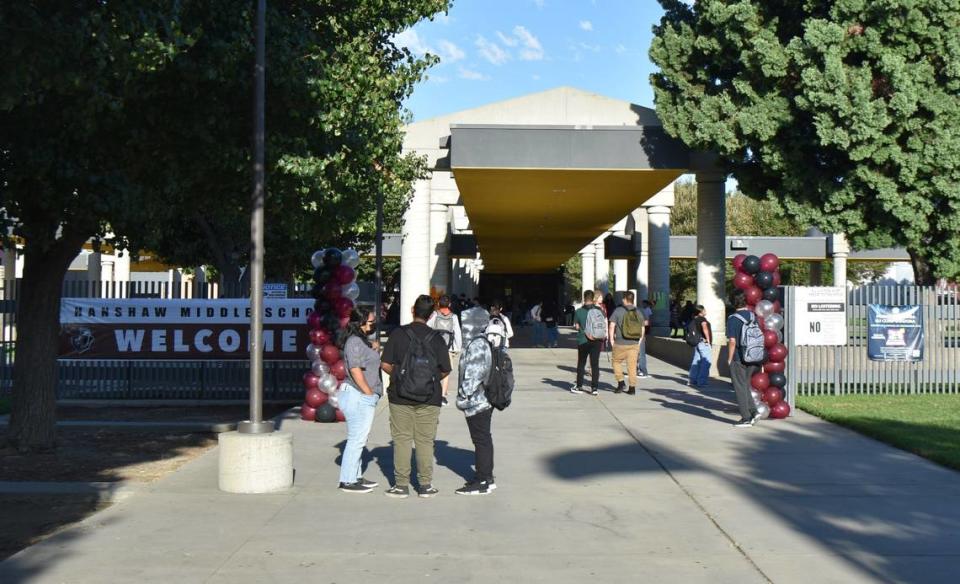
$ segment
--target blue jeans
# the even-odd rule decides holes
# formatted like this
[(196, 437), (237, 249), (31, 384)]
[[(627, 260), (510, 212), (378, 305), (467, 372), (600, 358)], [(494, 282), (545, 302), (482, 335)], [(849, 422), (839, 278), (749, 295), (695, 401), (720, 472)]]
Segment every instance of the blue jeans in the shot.
[(546, 327), (547, 342), (547, 346), (557, 346), (558, 342), (558, 329), (555, 325), (554, 327)]
[(645, 337), (639, 341), (639, 348), (637, 366), (637, 374), (640, 376), (644, 376), (648, 375), (646, 354), (645, 347)]
[(362, 474), (361, 456), (369, 435), (375, 415), (376, 407), (380, 397), (376, 394), (366, 395), (355, 388), (349, 386), (339, 396), (339, 407), (345, 416), (347, 427), (347, 440), (342, 456), (339, 482), (344, 483), (354, 483), (361, 478)]
[(712, 353), (712, 347), (705, 342), (701, 342), (695, 347), (689, 372), (689, 384), (696, 386), (706, 386), (711, 365)]
[(533, 321), (533, 342), (534, 346), (544, 344), (544, 337), (545, 327), (543, 323), (539, 321)]

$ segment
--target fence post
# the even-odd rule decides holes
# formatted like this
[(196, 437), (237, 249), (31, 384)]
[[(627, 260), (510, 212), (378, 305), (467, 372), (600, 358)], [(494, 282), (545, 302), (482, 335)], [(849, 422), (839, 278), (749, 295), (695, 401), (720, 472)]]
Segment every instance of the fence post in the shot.
[(126, 368), (126, 398), (129, 399), (132, 397), (132, 363), (134, 362), (128, 360)]
[(205, 376), (206, 362), (201, 360), (200, 364), (199, 377), (200, 384), (199, 385), (199, 390), (198, 399), (203, 399), (205, 392)]

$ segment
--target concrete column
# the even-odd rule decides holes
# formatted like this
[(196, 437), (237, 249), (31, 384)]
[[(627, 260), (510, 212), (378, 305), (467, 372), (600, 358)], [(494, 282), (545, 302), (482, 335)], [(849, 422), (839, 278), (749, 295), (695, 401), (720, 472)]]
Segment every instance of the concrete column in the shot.
[(629, 282), (628, 273), (629, 271), (628, 260), (613, 260), (615, 280), (615, 287), (617, 291), (621, 292), (629, 289)]
[(412, 320), (411, 309), (418, 295), (429, 293), (431, 273), (430, 266), (432, 255), (430, 248), (430, 180), (420, 180), (416, 183), (413, 196), (403, 218), (401, 253), (401, 279), (400, 314), (401, 324), (409, 324)]
[(449, 230), (449, 219), (448, 206), (441, 204), (430, 204), (430, 241), (429, 245), (431, 253), (431, 269), (430, 288), (438, 293), (446, 293), (450, 288)]
[(696, 177), (697, 185), (697, 303), (705, 307), (707, 320), (711, 323), (714, 343), (714, 359), (711, 373), (716, 375), (720, 347), (726, 343), (725, 326), (725, 221), (726, 217), (725, 200), (725, 176), (721, 173), (698, 173)]
[(603, 296), (609, 292), (609, 263), (605, 255), (605, 250), (602, 237), (599, 241), (594, 243), (595, 251), (595, 290), (601, 291)]
[(850, 251), (850, 247), (844, 234), (830, 234), (828, 241), (828, 246), (833, 262), (833, 286), (847, 287), (847, 261)]
[(633, 213), (635, 220), (634, 249), (635, 257), (633, 264), (633, 278), (632, 287), (636, 289), (638, 302), (649, 297), (649, 217), (646, 208), (640, 208)]
[(596, 280), (595, 275), (595, 247), (591, 244), (586, 247), (581, 253), (582, 275), (582, 283), (580, 293), (580, 301), (582, 301), (583, 293), (587, 290), (594, 290)]
[(656, 336), (662, 336), (669, 335), (669, 305), (670, 289), (669, 282), (670, 272), (669, 263), (670, 251), (669, 247), (671, 207), (659, 205), (647, 208), (649, 231), (650, 278), (648, 299), (655, 303), (651, 325), (651, 333)]

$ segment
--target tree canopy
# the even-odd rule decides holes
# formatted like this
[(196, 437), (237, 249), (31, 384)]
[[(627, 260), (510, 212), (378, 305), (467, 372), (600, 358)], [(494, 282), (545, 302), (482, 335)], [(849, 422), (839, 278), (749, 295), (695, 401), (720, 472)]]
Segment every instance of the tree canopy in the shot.
[(657, 110), (666, 130), (694, 149), (715, 151), (749, 197), (774, 199), (800, 225), (815, 225), (827, 232), (845, 232), (854, 247), (904, 246), (911, 255), (918, 284), (960, 276), (960, 34), (960, 0), (828, 0), (776, 3), (759, 0), (699, 0), (692, 6), (679, 0), (659, 0), (666, 12), (655, 32), (649, 55), (660, 70), (652, 76)]

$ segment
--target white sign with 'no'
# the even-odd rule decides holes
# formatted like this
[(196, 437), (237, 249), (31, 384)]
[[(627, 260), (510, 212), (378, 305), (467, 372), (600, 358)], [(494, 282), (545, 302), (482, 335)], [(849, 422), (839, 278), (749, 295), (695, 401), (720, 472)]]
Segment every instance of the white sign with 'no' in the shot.
[(847, 344), (846, 289), (841, 287), (795, 287), (792, 313), (796, 345), (827, 346), (838, 346)]

